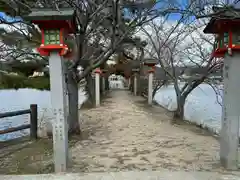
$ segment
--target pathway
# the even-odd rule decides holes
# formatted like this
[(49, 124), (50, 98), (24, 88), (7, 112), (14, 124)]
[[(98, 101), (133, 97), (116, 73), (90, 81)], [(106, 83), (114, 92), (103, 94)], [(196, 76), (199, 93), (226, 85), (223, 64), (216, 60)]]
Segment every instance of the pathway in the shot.
[(220, 172), (224, 171), (219, 166), (219, 159), (218, 155), (219, 149), (219, 144), (216, 139), (208, 135), (201, 134), (194, 132), (183, 125), (179, 126), (175, 126), (170, 123), (170, 118), (163, 109), (159, 108), (160, 112), (157, 115), (152, 113), (144, 107), (139, 105), (139, 101), (143, 101), (142, 97), (135, 97), (127, 91), (114, 91), (110, 93), (111, 97), (104, 100), (103, 104), (98, 108), (83, 111), (81, 119), (83, 119), (82, 125), (84, 140), (80, 142), (72, 149), (70, 154), (72, 161), (72, 167), (68, 170), (71, 172), (111, 172), (119, 171), (143, 170), (166, 170), (209, 171)]
[(82, 118), (85, 122), (82, 122), (82, 136), (83, 140), (77, 143), (70, 151), (71, 166), (68, 174), (23, 175), (17, 176), (13, 175), (3, 176), (0, 175), (0, 179), (11, 180), (26, 180), (30, 179), (41, 180), (101, 180), (148, 180), (152, 179), (169, 180), (240, 180), (240, 174), (236, 172), (225, 172), (219, 166), (219, 156), (218, 158), (219, 146), (217, 140), (205, 133), (196, 132), (197, 128), (193, 126), (179, 125), (178, 126), (170, 124), (170, 118), (163, 109), (154, 107), (146, 108), (141, 97), (135, 97), (131, 95), (126, 91), (112, 91), (109, 98), (105, 99), (101, 107), (88, 110), (81, 110)]
[(1, 176), (0, 174), (0, 178), (4, 180), (240, 180), (240, 176), (228, 175), (223, 175), (218, 173), (204, 172), (184, 172), (180, 171), (178, 172), (160, 171), (148, 172), (144, 171), (140, 172), (132, 171), (128, 171), (130, 172), (125, 172), (103, 173), (94, 173), (84, 174), (80, 173), (72, 174), (74, 173), (68, 174), (52, 174), (36, 175), (32, 175), (10, 176), (12, 175), (6, 176)]

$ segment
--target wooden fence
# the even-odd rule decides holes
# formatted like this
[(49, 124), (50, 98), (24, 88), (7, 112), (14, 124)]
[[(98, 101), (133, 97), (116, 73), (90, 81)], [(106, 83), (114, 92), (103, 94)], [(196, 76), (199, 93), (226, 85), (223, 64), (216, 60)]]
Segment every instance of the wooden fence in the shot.
[(0, 131), (0, 135), (5, 134), (22, 130), (30, 128), (30, 135), (31, 139), (37, 139), (37, 125), (38, 127), (37, 119), (38, 115), (37, 106), (36, 104), (31, 104), (30, 107), (30, 109), (15, 111), (10, 112), (0, 113), (0, 120), (1, 118), (17, 116), (26, 114), (30, 114), (30, 124), (26, 124), (16, 127), (12, 127), (7, 129), (1, 130)]

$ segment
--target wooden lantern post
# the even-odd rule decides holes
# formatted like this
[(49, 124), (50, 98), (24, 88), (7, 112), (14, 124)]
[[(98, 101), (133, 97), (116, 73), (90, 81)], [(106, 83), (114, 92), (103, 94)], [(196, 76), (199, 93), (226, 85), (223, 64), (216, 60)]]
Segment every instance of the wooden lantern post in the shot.
[(149, 74), (148, 81), (148, 104), (151, 105), (152, 105), (153, 97), (152, 98), (153, 86), (153, 78), (155, 70), (155, 66), (157, 63), (157, 61), (152, 59), (147, 59), (149, 60), (145, 60), (144, 65), (148, 66), (150, 69), (148, 71), (148, 76)]
[(137, 82), (138, 84), (137, 80), (137, 76), (140, 70), (138, 69), (140, 68), (135, 68), (137, 69), (132, 69), (133, 74), (134, 78), (134, 83), (133, 87), (134, 95), (137, 96)]
[(240, 74), (239, 67), (240, 69), (240, 33), (239, 29), (240, 21), (239, 9), (235, 9), (227, 7), (226, 9), (222, 8), (213, 7), (214, 12), (219, 12), (219, 16), (212, 18), (204, 30), (204, 33), (218, 34), (219, 38), (220, 37), (218, 45), (214, 52), (214, 57), (224, 57), (224, 83), (223, 104), (222, 125), (220, 135), (220, 156), (221, 164), (226, 168), (232, 170), (238, 169), (238, 157), (239, 135), (239, 128), (240, 106), (239, 107), (240, 99), (239, 92), (240, 82), (239, 78)]
[(24, 19), (39, 26), (41, 30), (42, 38), (40, 47), (36, 50), (43, 56), (49, 56), (50, 78), (51, 97), (51, 101), (53, 112), (55, 117), (53, 121), (53, 144), (54, 152), (55, 172), (65, 172), (67, 167), (68, 157), (68, 136), (67, 107), (66, 108), (67, 101), (66, 94), (67, 96), (67, 91), (65, 79), (63, 56), (69, 56), (69, 52), (72, 50), (65, 44), (65, 36), (72, 33), (76, 33), (75, 13), (75, 11), (71, 9), (60, 9), (59, 11), (50, 9), (43, 9), (32, 9), (32, 12), (28, 16), (24, 17)]

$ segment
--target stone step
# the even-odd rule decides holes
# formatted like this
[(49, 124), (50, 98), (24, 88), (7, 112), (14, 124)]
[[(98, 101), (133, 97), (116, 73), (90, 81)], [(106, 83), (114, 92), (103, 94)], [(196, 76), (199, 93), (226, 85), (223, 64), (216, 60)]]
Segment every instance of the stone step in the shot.
[(228, 174), (223, 174), (212, 172), (187, 172), (181, 171), (177, 172), (165, 171), (145, 171), (139, 172), (135, 171), (132, 171), (128, 172), (124, 172), (102, 173), (98, 173), (80, 174), (74, 173), (60, 174), (55, 174), (33, 175), (13, 175), (1, 176), (0, 174), (0, 179), (3, 180), (240, 180), (240, 173)]

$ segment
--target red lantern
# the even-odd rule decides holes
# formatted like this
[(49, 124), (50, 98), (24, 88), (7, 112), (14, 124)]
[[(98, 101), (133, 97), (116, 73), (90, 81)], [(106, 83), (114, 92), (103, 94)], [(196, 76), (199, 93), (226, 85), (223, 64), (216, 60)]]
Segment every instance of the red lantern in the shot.
[(58, 52), (60, 56), (70, 56), (70, 51), (71, 51), (67, 44), (66, 45), (65, 40), (68, 34), (72, 33), (76, 33), (77, 28), (75, 20), (75, 11), (71, 9), (59, 9), (59, 11), (50, 9), (33, 9), (31, 13), (26, 17), (23, 19), (31, 21), (33, 23), (38, 25), (41, 30), (41, 32), (42, 38), (40, 47), (37, 49), (42, 56), (49, 56), (51, 52), (56, 51)]
[(240, 35), (238, 28), (240, 24), (240, 19), (238, 18), (229, 18), (228, 12), (232, 11), (232, 13), (235, 13), (236, 9), (228, 9), (228, 11), (226, 11), (226, 9), (217, 8), (217, 10), (215, 7), (216, 13), (218, 10), (218, 16), (220, 17), (213, 17), (207, 25), (204, 30), (204, 33), (214, 34), (218, 35), (217, 36), (216, 42), (214, 46), (214, 51), (211, 56), (218, 57), (224, 57), (227, 52), (232, 53), (232, 51), (240, 51), (240, 43), (239, 39)]
[(155, 70), (155, 65), (157, 64), (157, 60), (151, 59), (147, 59), (146, 61), (145, 59), (144, 65), (148, 66), (150, 69), (146, 72), (150, 73), (153, 73)]
[(102, 72), (100, 68), (96, 68), (94, 72), (99, 74), (103, 73)]

